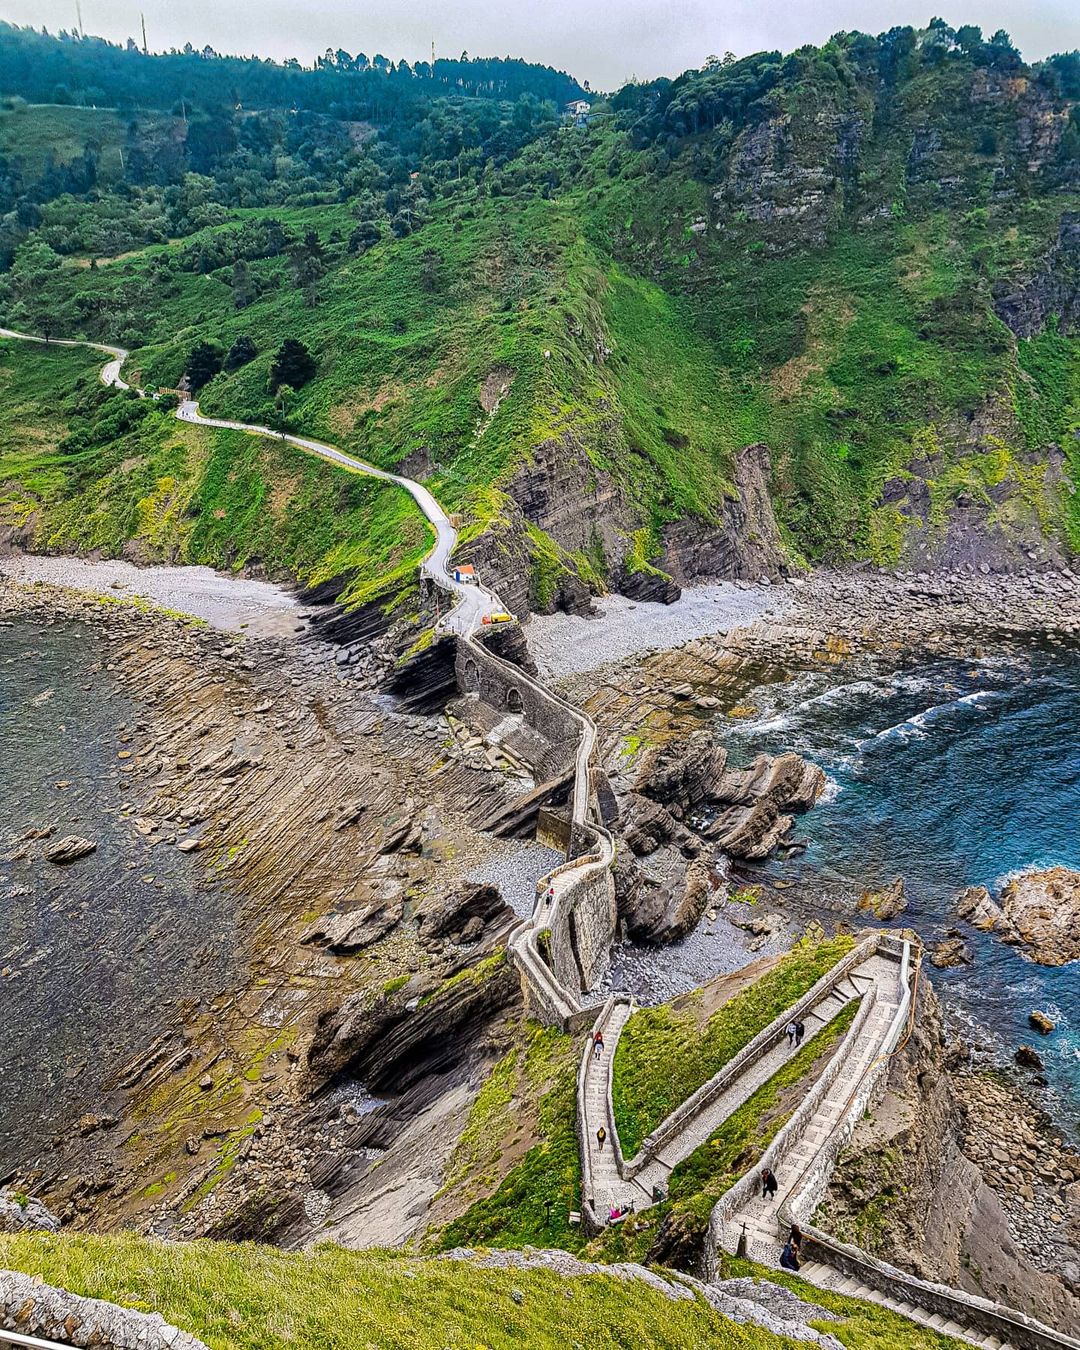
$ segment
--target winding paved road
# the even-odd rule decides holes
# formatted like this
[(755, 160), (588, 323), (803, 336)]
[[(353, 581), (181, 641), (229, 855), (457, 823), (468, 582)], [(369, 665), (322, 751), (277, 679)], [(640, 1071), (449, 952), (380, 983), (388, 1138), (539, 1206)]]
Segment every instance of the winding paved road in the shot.
[[(200, 414), (197, 400), (185, 400), (179, 406), (175, 414), (179, 420), (202, 426), (231, 430), (282, 440), (348, 470), (398, 485), (411, 495), (435, 532), (436, 542), (422, 564), (420, 573), (456, 597), (454, 607), (442, 620), (442, 628), (468, 637), (482, 625), (484, 618), (505, 610), (497, 594), (484, 586), (455, 581), (449, 561), (457, 541), (457, 531), (431, 492), (421, 484), (409, 478), (386, 471), (319, 441), (287, 434), (266, 427), (230, 420), (209, 418)], [(84, 347), (105, 353), (112, 358), (101, 368), (100, 377), (104, 384), (124, 390), (132, 387), (121, 377), (121, 369), (129, 354), (127, 350), (113, 345), (70, 339), (46, 339), (0, 327), (0, 337), (56, 346)], [(146, 391), (138, 389), (139, 396), (146, 397)]]

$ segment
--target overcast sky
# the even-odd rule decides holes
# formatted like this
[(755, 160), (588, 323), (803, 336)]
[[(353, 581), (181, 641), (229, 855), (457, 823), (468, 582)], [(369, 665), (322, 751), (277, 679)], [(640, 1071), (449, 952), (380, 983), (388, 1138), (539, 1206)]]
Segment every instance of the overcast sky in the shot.
[[(427, 58), (434, 39), (437, 55), (513, 55), (563, 68), (600, 89), (614, 89), (628, 78), (675, 74), (729, 50), (739, 56), (763, 49), (788, 50), (808, 42), (819, 43), (838, 30), (855, 29), (876, 33), (896, 24), (924, 25), (937, 11), (951, 24), (976, 23), (988, 34), (1004, 26), (1029, 61), (1080, 46), (1080, 3), (1076, 0), (953, 0), (933, 10), (934, 0), (700, 0), (453, 0), (173, 0), (81, 0), (84, 31), (116, 40), (138, 35), (140, 9), (145, 13), (150, 49), (209, 44), (219, 51), (299, 58), (306, 64), (328, 47), (414, 60)], [(0, 0), (0, 19), (56, 29), (75, 27), (76, 0)]]

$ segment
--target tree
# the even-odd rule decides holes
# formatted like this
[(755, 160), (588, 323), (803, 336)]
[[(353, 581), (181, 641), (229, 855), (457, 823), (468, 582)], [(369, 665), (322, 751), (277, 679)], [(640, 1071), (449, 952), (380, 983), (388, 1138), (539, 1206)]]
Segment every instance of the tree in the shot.
[(256, 297), (257, 291), (247, 263), (244, 259), (238, 259), (233, 264), (231, 284), (234, 309), (241, 310), (249, 306)]
[(349, 252), (363, 255), (381, 239), (381, 233), (377, 223), (372, 219), (360, 221), (350, 235), (348, 242), (348, 248)]
[(223, 369), (230, 373), (249, 363), (257, 354), (257, 348), (252, 338), (247, 335), (241, 335), (235, 339), (224, 359)]
[(286, 383), (294, 389), (298, 389), (308, 382), (316, 373), (317, 365), (312, 355), (304, 343), (294, 338), (287, 338), (275, 354), (270, 371), (270, 386), (272, 391), (276, 391)]
[(11, 272), (13, 295), (23, 320), (36, 333), (40, 333), (47, 344), (53, 335), (68, 330), (74, 322), (69, 294), (62, 285), (61, 258), (49, 245), (38, 239), (31, 239), (21, 245), (16, 252)]
[(222, 368), (223, 359), (220, 347), (201, 340), (190, 352), (185, 364), (184, 373), (188, 380), (191, 391), (196, 393), (211, 380)]

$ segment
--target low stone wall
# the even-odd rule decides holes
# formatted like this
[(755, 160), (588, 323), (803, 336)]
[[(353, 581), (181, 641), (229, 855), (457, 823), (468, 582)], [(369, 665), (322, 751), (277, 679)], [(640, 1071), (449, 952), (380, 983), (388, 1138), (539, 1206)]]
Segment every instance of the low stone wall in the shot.
[(724, 1194), (714, 1207), (711, 1216), (706, 1240), (704, 1264), (710, 1280), (715, 1277), (719, 1269), (725, 1227), (745, 1203), (753, 1197), (759, 1184), (759, 1173), (765, 1166), (777, 1173), (808, 1131), (818, 1108), (840, 1075), (853, 1048), (876, 1004), (876, 996), (864, 1000), (842, 1043), (813, 1087), (752, 1168)]
[(638, 1154), (626, 1162), (623, 1174), (626, 1180), (633, 1179), (698, 1113), (709, 1105), (740, 1076), (785, 1037), (787, 1024), (805, 1015), (843, 981), (850, 973), (878, 950), (879, 938), (875, 936), (864, 940), (843, 957), (795, 1004), (783, 1012), (707, 1082), (671, 1112), (645, 1140)]
[(910, 945), (904, 943), (899, 970), (899, 996), (897, 1009), (882, 1045), (881, 1058), (864, 1077), (848, 1105), (844, 1115), (816, 1153), (813, 1168), (808, 1170), (780, 1208), (781, 1223), (809, 1222), (823, 1198), (840, 1154), (853, 1136), (856, 1127), (867, 1111), (880, 1102), (885, 1092), (888, 1068), (888, 1057), (896, 1048), (912, 1015), (913, 995), (911, 986)]
[(932, 1314), (938, 1314), (977, 1333), (993, 1336), (1022, 1350), (1080, 1350), (1080, 1341), (1046, 1326), (1018, 1311), (957, 1289), (922, 1280), (835, 1239), (810, 1225), (803, 1225), (803, 1259), (824, 1263), (869, 1287)]
[(18, 1272), (0, 1271), (0, 1347), (4, 1346), (4, 1330), (41, 1339), (66, 1347), (94, 1347), (98, 1350), (209, 1350), (205, 1343), (170, 1325), (158, 1314), (148, 1314), (128, 1309), (100, 1300), (81, 1297), (42, 1283), (27, 1275)]

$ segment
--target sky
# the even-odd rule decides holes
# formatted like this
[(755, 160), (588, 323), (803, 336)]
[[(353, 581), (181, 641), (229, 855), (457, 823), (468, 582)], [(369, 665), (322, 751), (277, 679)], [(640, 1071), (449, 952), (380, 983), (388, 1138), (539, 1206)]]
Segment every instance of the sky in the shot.
[(409, 60), (428, 59), (433, 39), (437, 55), (512, 55), (562, 68), (600, 90), (616, 89), (630, 77), (672, 76), (729, 50), (739, 57), (763, 49), (789, 50), (849, 28), (875, 33), (905, 22), (921, 28), (937, 11), (951, 24), (978, 23), (987, 35), (1004, 26), (1028, 61), (1080, 46), (1080, 3), (1076, 0), (948, 0), (939, 11), (927, 0), (721, 0), (453, 0), (199, 0), (0, 0), (0, 19), (55, 30), (76, 27), (76, 4), (81, 2), (84, 31), (115, 40), (138, 35), (140, 9), (145, 15), (150, 49), (209, 45), (222, 52), (298, 58), (307, 65), (327, 47)]

